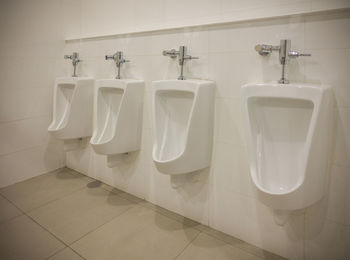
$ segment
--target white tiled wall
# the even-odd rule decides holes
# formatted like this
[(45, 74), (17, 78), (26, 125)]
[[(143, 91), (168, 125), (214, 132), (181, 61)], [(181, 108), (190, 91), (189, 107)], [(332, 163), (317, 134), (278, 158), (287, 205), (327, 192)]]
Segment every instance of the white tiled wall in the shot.
[(56, 0), (49, 1), (41, 0), (25, 1), (19, 0), (1, 0), (0, 5), (0, 118), (0, 188), (14, 183), (55, 169), (65, 165), (65, 156), (60, 142), (50, 139), (47, 133), (47, 128), (51, 120), (52, 97), (54, 80), (56, 76), (56, 60), (61, 57), (64, 46), (64, 35), (67, 15), (62, 0)]
[[(106, 167), (106, 157), (95, 154), (89, 146), (85, 149), (68, 153), (67, 158), (67, 165), (72, 168), (173, 211), (196, 220), (261, 247), (291, 259), (346, 259), (350, 257), (348, 249), (349, 241), (350, 207), (349, 201), (350, 191), (350, 90), (348, 83), (350, 67), (350, 12), (338, 12), (326, 14), (302, 17), (273, 19), (257, 22), (205, 27), (193, 29), (175, 30), (165, 32), (118, 36), (94, 40), (84, 40), (66, 43), (67, 54), (73, 50), (80, 52), (84, 61), (79, 69), (80, 73), (98, 78), (112, 78), (115, 74), (114, 63), (104, 60), (104, 55), (120, 50), (132, 61), (122, 68), (122, 76), (146, 80), (142, 147), (139, 152), (121, 156), (119, 165), (111, 170)], [(312, 53), (313, 57), (294, 60), (288, 69), (290, 80), (295, 81), (332, 84), (334, 88), (336, 103), (334, 109), (335, 135), (330, 183), (327, 196), (305, 212), (296, 212), (285, 226), (281, 227), (275, 224), (272, 211), (254, 198), (253, 187), (249, 174), (248, 161), (242, 120), (240, 85), (250, 82), (274, 81), (279, 78), (281, 69), (278, 60), (278, 54), (273, 54), (269, 57), (260, 57), (254, 50), (254, 45), (258, 43), (278, 44), (281, 38), (291, 38), (293, 49)], [(171, 184), (179, 180), (171, 180), (169, 176), (159, 173), (152, 162), (151, 153), (152, 148), (151, 99), (150, 85), (152, 80), (175, 78), (179, 71), (177, 63), (161, 55), (163, 49), (177, 48), (181, 44), (187, 45), (191, 55), (199, 55), (200, 59), (187, 62), (185, 72), (188, 77), (210, 79), (216, 81), (216, 107), (214, 148), (211, 168), (184, 177), (186, 184), (174, 189)]]
[(270, 17), (276, 17), (284, 15), (293, 15), (308, 12), (312, 12), (343, 8), (349, 8), (350, 4), (349, 0), (244, 0), (179, 0), (175, 1), (171, 0), (130, 0), (126, 1), (122, 0), (76, 0), (81, 2), (81, 12), (76, 14), (81, 14), (82, 24), (80, 33), (72, 31), (66, 36), (70, 38), (79, 38), (78, 35), (87, 36), (93, 36), (106, 34), (125, 33), (148, 30), (157, 30), (165, 28), (174, 28), (184, 26), (202, 25), (206, 24), (227, 22)]

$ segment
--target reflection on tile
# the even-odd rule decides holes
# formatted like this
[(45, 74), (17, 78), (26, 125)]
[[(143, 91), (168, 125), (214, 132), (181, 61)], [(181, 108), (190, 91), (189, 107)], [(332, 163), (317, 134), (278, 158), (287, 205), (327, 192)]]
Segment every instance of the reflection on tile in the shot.
[(305, 259), (314, 259), (323, 260), (334, 259), (345, 260), (345, 226), (329, 220), (323, 218), (321, 219), (320, 215), (315, 215), (307, 214), (306, 230), (305, 253)]
[(81, 260), (84, 258), (82, 258), (72, 250), (68, 247), (61, 251), (49, 258), (51, 260)]
[(229, 235), (211, 228), (207, 226), (202, 226), (201, 228), (202, 232), (225, 242), (235, 247), (242, 249), (242, 250), (247, 252), (250, 254), (257, 256), (262, 259), (269, 260), (279, 260), (286, 259), (282, 257), (267, 251), (248, 243), (244, 241)]
[(63, 248), (65, 246), (53, 236), (26, 216), (23, 215), (0, 225), (0, 259), (4, 259), (8, 260), (13, 259), (21, 259), (32, 260), (43, 259), (53, 254)]
[(98, 187), (96, 188), (89, 188), (78, 191), (30, 212), (28, 214), (32, 217), (39, 223), (65, 242), (69, 244), (73, 242), (94, 229), (107, 222), (126, 211), (135, 204), (103, 189)]
[(160, 259), (172, 259), (182, 251), (191, 240), (195, 238), (199, 231), (189, 227), (185, 226), (178, 222), (168, 218), (149, 209), (140, 206), (132, 209), (84, 237), (72, 245), (72, 248), (84, 257), (90, 259)]
[(87, 180), (81, 175), (73, 174), (68, 168), (64, 168), (57, 171), (41, 175), (33, 178), (13, 185), (0, 190), (0, 193), (12, 202), (22, 210), (27, 211), (31, 210), (70, 193), (86, 186)]
[(232, 259), (249, 260), (257, 260), (261, 258), (248, 253), (238, 248), (236, 248), (222, 241), (208, 235), (201, 233), (176, 259), (183, 260), (207, 260), (215, 259), (218, 260)]
[(0, 223), (1, 223), (8, 220), (13, 218), (22, 214), (20, 210), (19, 210), (12, 204), (7, 200), (1, 196), (0, 197)]

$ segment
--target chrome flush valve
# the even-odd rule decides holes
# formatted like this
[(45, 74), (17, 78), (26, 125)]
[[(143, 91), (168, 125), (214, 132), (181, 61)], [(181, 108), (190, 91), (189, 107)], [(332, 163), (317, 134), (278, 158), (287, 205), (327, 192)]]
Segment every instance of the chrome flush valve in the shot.
[(107, 55), (105, 56), (105, 60), (109, 60), (110, 59), (114, 60), (114, 62), (115, 62), (118, 69), (118, 73), (116, 77), (116, 79), (120, 79), (121, 78), (120, 73), (120, 69), (122, 64), (126, 62), (130, 62), (130, 60), (125, 60), (123, 57), (123, 52), (119, 51), (114, 54), (112, 55)]
[(186, 46), (180, 46), (179, 48), (179, 52), (174, 49), (169, 50), (165, 50), (162, 52), (163, 56), (169, 56), (173, 59), (179, 57), (180, 73), (180, 77), (179, 75), (178, 80), (185, 80), (185, 78), (183, 75), (183, 67), (185, 60), (198, 59), (199, 59), (199, 57), (195, 57), (186, 54), (187, 49)]
[(311, 54), (306, 54), (291, 50), (291, 40), (281, 40), (279, 46), (268, 45), (264, 44), (260, 44), (255, 46), (255, 49), (260, 55), (265, 56), (269, 55), (273, 51), (279, 51), (279, 59), (280, 63), (282, 66), (282, 73), (281, 78), (278, 82), (282, 84), (287, 84), (290, 82), (286, 79), (285, 74), (285, 65), (288, 64), (290, 59), (292, 58), (296, 58), (302, 56), (311, 56)]
[(72, 55), (64, 55), (64, 59), (71, 59), (72, 61), (73, 68), (74, 68), (72, 77), (77, 77), (76, 71), (76, 67), (78, 63), (82, 61), (82, 60), (79, 59), (79, 53), (75, 52), (74, 51)]

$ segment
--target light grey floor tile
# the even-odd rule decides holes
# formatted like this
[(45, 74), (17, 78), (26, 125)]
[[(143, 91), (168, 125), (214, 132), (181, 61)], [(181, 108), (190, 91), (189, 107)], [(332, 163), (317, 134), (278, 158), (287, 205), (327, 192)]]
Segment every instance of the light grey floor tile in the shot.
[(280, 256), (267, 251), (246, 242), (237, 238), (216, 230), (211, 228), (210, 227), (201, 225), (200, 230), (205, 233), (216, 238), (225, 242), (233, 246), (241, 249), (249, 253), (257, 256), (265, 260), (284, 260), (287, 259)]
[(131, 202), (101, 188), (85, 188), (47, 204), (28, 213), (33, 218), (41, 225), (68, 244), (73, 242), (89, 232), (136, 205), (135, 203)]
[(53, 200), (61, 197), (86, 186), (88, 182), (82, 175), (74, 174), (68, 168), (64, 168), (57, 171), (41, 175), (19, 183), (1, 189), (0, 193), (25, 212), (45, 204)]
[(0, 197), (0, 223), (13, 218), (22, 214), (23, 213), (19, 210), (11, 203), (7, 200), (1, 196)]
[(102, 260), (111, 259), (143, 259), (162, 260), (173, 259), (177, 255), (198, 235), (200, 231), (184, 225), (172, 219), (166, 217), (148, 208), (137, 206), (106, 224), (74, 243), (71, 247), (81, 255), (87, 259), (98, 259)]
[(52, 260), (83, 260), (83, 258), (81, 257), (68, 247), (63, 250), (59, 252), (53, 256), (48, 259)]
[(190, 226), (199, 230), (201, 230), (202, 225), (196, 221), (190, 219), (183, 216), (179, 214), (168, 210), (152, 203), (145, 201), (139, 204), (146, 207), (147, 207), (167, 217), (175, 220), (187, 226)]
[(22, 215), (0, 225), (0, 259), (4, 259), (8, 260), (15, 259), (24, 259), (28, 260), (35, 259), (43, 259), (51, 255), (65, 247), (65, 246), (53, 236), (25, 215)]
[(213, 260), (211, 259), (220, 260), (231, 260), (235, 259), (240, 260), (260, 260), (262, 259), (254, 255), (248, 253), (238, 248), (236, 248), (222, 241), (203, 233), (201, 233), (181, 254), (180, 256), (175, 259), (180, 260)]

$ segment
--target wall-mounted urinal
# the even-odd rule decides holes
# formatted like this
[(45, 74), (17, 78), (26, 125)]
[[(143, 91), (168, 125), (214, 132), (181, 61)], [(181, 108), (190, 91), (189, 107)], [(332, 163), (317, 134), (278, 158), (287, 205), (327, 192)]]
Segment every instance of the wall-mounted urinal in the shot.
[(196, 80), (164, 80), (152, 82), (153, 90), (152, 96), (154, 125), (154, 132), (153, 159), (158, 169), (162, 172), (168, 174), (180, 174), (195, 171), (209, 166), (211, 158), (213, 133), (214, 103), (214, 83), (210, 81)]
[(53, 120), (48, 129), (49, 133), (59, 139), (63, 139), (67, 145), (65, 147), (66, 150), (74, 149), (74, 146), (69, 146), (75, 143), (74, 140), (78, 140), (85, 137), (91, 136), (92, 130), (92, 119), (93, 95), (94, 79), (86, 77), (68, 77), (66, 78), (57, 78), (55, 84), (53, 106)]
[(96, 153), (107, 155), (107, 163), (109, 167), (114, 167), (118, 160), (118, 154), (139, 150), (142, 130), (142, 110), (143, 102), (144, 82), (140, 80), (122, 79), (109, 79), (105, 80), (97, 80), (94, 95), (94, 120), (93, 135), (90, 142)]
[(325, 192), (328, 168), (328, 163), (330, 147), (331, 117), (332, 105), (331, 88), (327, 86), (300, 84), (270, 84), (250, 84), (242, 87), (246, 134), (250, 157), (250, 168), (252, 180), (256, 187), (258, 197), (262, 202), (276, 210), (276, 223), (283, 224), (287, 219), (289, 211), (305, 208), (321, 199)]

